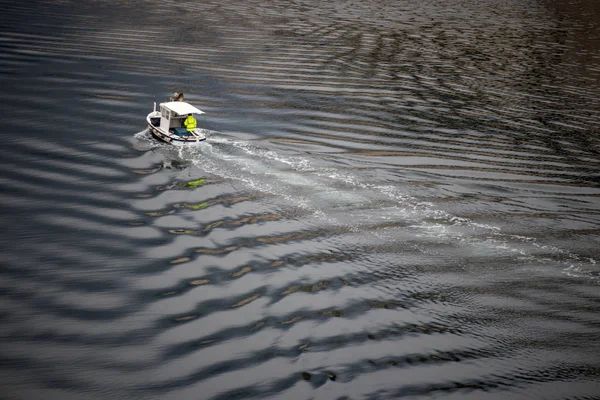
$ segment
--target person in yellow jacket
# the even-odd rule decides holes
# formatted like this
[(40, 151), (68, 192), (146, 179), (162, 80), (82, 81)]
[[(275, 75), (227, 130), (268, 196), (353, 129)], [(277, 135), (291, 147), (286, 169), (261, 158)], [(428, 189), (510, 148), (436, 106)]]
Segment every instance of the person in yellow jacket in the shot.
[(196, 120), (191, 113), (190, 113), (186, 119), (185, 118), (184, 124), (187, 130), (191, 132), (192, 131), (196, 128), (197, 124)]

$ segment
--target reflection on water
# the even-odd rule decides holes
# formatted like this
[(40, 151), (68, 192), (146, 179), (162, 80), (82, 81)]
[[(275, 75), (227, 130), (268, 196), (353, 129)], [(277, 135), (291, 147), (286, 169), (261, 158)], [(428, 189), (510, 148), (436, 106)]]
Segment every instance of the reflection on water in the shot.
[[(593, 398), (598, 395), (600, 215), (599, 5), (590, 0), (548, 1), (282, 1), (225, 2), (92, 2), (49, 1), (30, 4), (0, 2), (3, 109), (1, 189), (0, 318), (2, 394), (10, 399), (150, 399), (313, 398), (336, 399), (455, 398)], [(209, 140), (185, 149), (156, 143), (144, 128), (144, 118), (152, 106), (176, 90), (208, 114), (199, 120)]]

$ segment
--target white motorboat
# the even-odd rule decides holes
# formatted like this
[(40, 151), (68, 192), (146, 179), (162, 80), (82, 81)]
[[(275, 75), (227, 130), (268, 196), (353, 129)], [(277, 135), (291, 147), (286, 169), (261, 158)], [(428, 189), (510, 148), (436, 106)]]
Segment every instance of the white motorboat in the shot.
[(149, 130), (153, 136), (162, 141), (176, 145), (182, 145), (191, 144), (206, 140), (206, 137), (198, 127), (188, 132), (184, 124), (185, 119), (191, 114), (201, 115), (203, 112), (190, 104), (182, 101), (172, 101), (159, 104), (159, 110), (156, 110), (156, 103), (154, 103), (154, 110), (146, 116)]

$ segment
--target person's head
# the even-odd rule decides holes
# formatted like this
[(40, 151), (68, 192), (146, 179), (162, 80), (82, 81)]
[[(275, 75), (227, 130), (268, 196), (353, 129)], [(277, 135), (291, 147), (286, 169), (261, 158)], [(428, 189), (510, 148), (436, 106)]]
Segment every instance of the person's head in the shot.
[(183, 93), (179, 93), (177, 97), (178, 101), (183, 101), (184, 97), (184, 94)]
[(192, 117), (192, 113), (190, 113), (189, 112), (188, 117)]

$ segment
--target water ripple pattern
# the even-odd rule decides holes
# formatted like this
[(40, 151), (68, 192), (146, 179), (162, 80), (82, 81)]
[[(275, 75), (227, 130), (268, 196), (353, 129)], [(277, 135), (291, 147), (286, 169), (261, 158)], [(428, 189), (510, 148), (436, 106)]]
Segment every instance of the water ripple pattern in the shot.
[[(595, 399), (600, 392), (600, 55), (600, 4), (592, 0), (538, 0), (316, 1), (312, 0), (148, 1), (43, 0), (29, 4), (0, 0), (0, 89), (4, 99), (0, 178), (0, 341), (0, 388), (3, 399), (410, 399)], [(176, 91), (207, 113), (198, 120), (209, 140), (181, 149), (154, 141), (145, 127), (145, 114)]]

